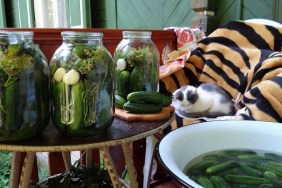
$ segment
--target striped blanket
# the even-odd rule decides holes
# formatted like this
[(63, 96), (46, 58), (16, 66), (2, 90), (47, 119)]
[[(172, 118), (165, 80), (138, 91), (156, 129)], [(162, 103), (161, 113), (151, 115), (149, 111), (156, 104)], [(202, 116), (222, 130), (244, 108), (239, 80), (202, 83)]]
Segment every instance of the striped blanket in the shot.
[(277, 122), (282, 122), (282, 31), (282, 27), (275, 27), (258, 23), (243, 21), (231, 21), (216, 30), (198, 43), (198, 47), (194, 50), (182, 69), (175, 72), (165, 77), (160, 80), (160, 92), (166, 94), (170, 94), (180, 87), (189, 84), (196, 86), (203, 82), (212, 82), (225, 89), (241, 107), (235, 115), (247, 120), (253, 120)]

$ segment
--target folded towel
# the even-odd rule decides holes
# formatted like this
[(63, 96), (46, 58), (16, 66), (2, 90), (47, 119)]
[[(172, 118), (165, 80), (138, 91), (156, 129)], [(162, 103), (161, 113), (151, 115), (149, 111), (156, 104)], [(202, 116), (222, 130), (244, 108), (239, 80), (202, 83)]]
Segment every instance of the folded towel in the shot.
[(185, 62), (187, 61), (190, 56), (192, 50), (193, 51), (197, 46), (197, 41), (205, 37), (204, 33), (199, 29), (192, 29), (188, 27), (168, 27), (170, 28), (165, 28), (165, 30), (172, 30), (176, 33), (177, 39), (177, 50), (171, 51), (169, 50), (171, 49), (164, 49), (163, 58), (163, 65), (160, 66), (159, 74), (159, 78), (161, 79), (174, 73), (181, 69), (185, 66)]

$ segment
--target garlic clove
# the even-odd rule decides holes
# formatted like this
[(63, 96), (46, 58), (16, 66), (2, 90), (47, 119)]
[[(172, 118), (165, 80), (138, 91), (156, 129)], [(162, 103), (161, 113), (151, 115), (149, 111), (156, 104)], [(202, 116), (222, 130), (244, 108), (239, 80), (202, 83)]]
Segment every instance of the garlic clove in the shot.
[(117, 69), (121, 70), (122, 72), (126, 67), (126, 63), (125, 59), (118, 59), (117, 62)]
[(75, 69), (71, 69), (71, 70), (67, 72), (63, 78), (63, 82), (68, 85), (72, 85), (76, 84), (79, 80), (80, 78), (79, 74)]
[(61, 82), (66, 73), (66, 70), (64, 68), (60, 67), (61, 68), (58, 68), (55, 72), (53, 77), (56, 81)]

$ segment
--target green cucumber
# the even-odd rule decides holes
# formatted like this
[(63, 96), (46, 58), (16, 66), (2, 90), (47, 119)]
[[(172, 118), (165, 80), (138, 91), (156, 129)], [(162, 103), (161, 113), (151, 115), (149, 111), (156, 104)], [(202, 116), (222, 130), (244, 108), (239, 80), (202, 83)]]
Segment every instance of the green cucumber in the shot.
[[(36, 70), (34, 74), (35, 74), (35, 82), (34, 84), (35, 88), (36, 106), (37, 104), (38, 119), (40, 119), (42, 120), (41, 124), (42, 123), (48, 124), (50, 115), (49, 108), (49, 95), (50, 97), (49, 88), (49, 77), (45, 74), (44, 74), (42, 70)], [(41, 125), (43, 126), (41, 127), (47, 127), (45, 126)]]
[(282, 187), (282, 183), (280, 180), (279, 182), (279, 177), (274, 173), (270, 171), (265, 171), (263, 175), (264, 177), (270, 181), (270, 183), (271, 183), (278, 187)]
[(127, 95), (127, 100), (134, 103), (141, 103), (158, 104), (163, 104), (163, 95), (161, 93), (152, 91), (138, 91), (136, 92), (132, 92)]
[(225, 180), (231, 183), (235, 183), (248, 184), (256, 184), (256, 185), (269, 183), (269, 180), (265, 178), (256, 177), (252, 176), (240, 175), (226, 175), (225, 178)]
[(273, 188), (275, 186), (271, 184), (262, 184), (258, 187), (261, 188)]
[(141, 67), (140, 69), (137, 65), (132, 71), (130, 77), (130, 89), (129, 87), (130, 92), (140, 91), (144, 90), (143, 87), (143, 75), (141, 71)]
[(172, 97), (171, 96), (163, 95), (163, 107), (170, 106), (172, 102)]
[(4, 125), (5, 121), (6, 114), (5, 111), (5, 105), (6, 101), (5, 96), (5, 88), (4, 83), (5, 83), (7, 79), (7, 75), (3, 69), (1, 67), (0, 69), (0, 129), (4, 127), (1, 126)]
[(205, 188), (214, 188), (214, 187), (210, 179), (204, 176), (202, 176), (198, 178), (197, 182)]
[(251, 165), (261, 170), (268, 171), (270, 171), (274, 173), (279, 176), (282, 176), (282, 169), (278, 167), (274, 167), (268, 164), (264, 163), (254, 160), (255, 161), (250, 161)]
[(5, 108), (6, 116), (5, 123), (8, 131), (13, 131), (17, 129), (17, 126), (19, 126), (19, 113), (18, 109), (19, 99), (19, 81), (18, 79), (14, 79), (14, 81), (10, 82), (9, 85), (6, 86), (5, 99), (6, 104)]
[(282, 163), (282, 155), (277, 154), (273, 153), (265, 153), (264, 156), (270, 158), (275, 161), (281, 161)]
[[(85, 85), (83, 81), (80, 81), (72, 86), (67, 85), (62, 82), (55, 82), (52, 86), (51, 92), (52, 96), (53, 109), (52, 118), (53, 122), (58, 129), (64, 132), (67, 131), (67, 133), (72, 133), (79, 128), (84, 125), (84, 110), (83, 93), (85, 90)], [(68, 91), (65, 90), (70, 90)]]
[(282, 167), (282, 163), (275, 162), (271, 161), (268, 161), (267, 164), (271, 165), (269, 166), (278, 167)]
[(230, 155), (234, 156), (243, 155), (255, 155), (256, 153), (255, 151), (251, 150), (235, 150), (229, 149), (231, 150), (225, 150), (221, 153), (231, 156)]
[(213, 174), (221, 172), (226, 170), (232, 168), (239, 166), (239, 165), (235, 160), (231, 160), (229, 161), (215, 165), (210, 167), (206, 169), (206, 173), (211, 174)]
[(115, 107), (118, 108), (123, 109), (123, 105), (127, 102), (124, 98), (118, 95), (115, 95)]
[(211, 176), (210, 179), (213, 185), (217, 188), (230, 188), (230, 185), (224, 180), (225, 179), (219, 176)]
[(62, 121), (62, 115), (63, 115), (61, 111), (61, 106), (64, 102), (64, 90), (65, 84), (62, 82), (58, 82), (53, 80), (54, 82), (51, 87), (50, 89), (51, 91), (52, 104), (51, 109), (52, 109), (52, 113), (51, 117), (54, 125), (61, 131), (64, 131), (65, 124)]
[(117, 89), (117, 94), (124, 98), (126, 98), (129, 92), (129, 86), (130, 76), (130, 72), (128, 70), (124, 70), (120, 72), (119, 77), (117, 77), (117, 85), (118, 91)]
[[(72, 131), (75, 130), (80, 129), (80, 127), (84, 125), (84, 111), (85, 103), (83, 100), (83, 94), (85, 90), (85, 86), (84, 82), (80, 80), (79, 82), (71, 86), (71, 101), (73, 102), (71, 107), (70, 110), (70, 122), (68, 123)], [(90, 101), (85, 101), (88, 102)]]
[(85, 48), (86, 50), (85, 46), (81, 45), (78, 45), (74, 47), (72, 53), (80, 58), (82, 58), (82, 59), (88, 56), (86, 54), (85, 52)]
[(255, 155), (250, 154), (252, 155), (245, 154), (247, 155), (238, 155), (238, 158), (242, 160), (244, 159), (249, 160), (271, 160), (271, 158), (265, 156)]
[(255, 169), (248, 165), (241, 165), (240, 168), (242, 171), (248, 175), (252, 176), (259, 177), (261, 176), (261, 172), (259, 170)]
[(162, 109), (162, 105), (150, 104), (133, 103), (129, 101), (127, 101), (123, 106), (124, 109), (131, 113), (141, 114), (150, 113), (157, 113), (161, 111)]
[(216, 164), (218, 164), (218, 161), (214, 160), (203, 160), (198, 163), (194, 165), (189, 168), (189, 171), (194, 172), (192, 171), (197, 171), (201, 172), (205, 171), (208, 167), (213, 166)]
[(110, 94), (104, 90), (103, 90), (99, 92), (97, 98), (100, 101), (97, 101), (96, 106), (96, 116), (97, 120), (96, 127), (94, 128), (105, 130), (108, 128), (111, 123), (113, 119), (112, 109), (111, 109), (113, 101), (111, 98)]
[(119, 85), (118, 80), (120, 76), (121, 70), (116, 68), (115, 71), (115, 76), (116, 80), (115, 78), (116, 82), (115, 86), (116, 88), (115, 89), (116, 91), (120, 91), (120, 83)]

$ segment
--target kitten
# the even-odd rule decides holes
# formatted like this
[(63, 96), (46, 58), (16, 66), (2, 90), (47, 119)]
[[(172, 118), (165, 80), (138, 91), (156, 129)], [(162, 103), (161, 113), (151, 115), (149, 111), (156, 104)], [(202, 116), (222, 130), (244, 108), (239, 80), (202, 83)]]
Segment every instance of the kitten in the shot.
[(172, 104), (175, 108), (176, 113), (181, 117), (190, 118), (208, 117), (211, 118), (219, 117), (220, 116), (235, 115), (235, 110), (234, 103), (228, 93), (223, 89), (215, 84), (211, 83), (203, 83), (197, 88), (193, 86), (189, 85), (183, 86), (175, 91), (173, 94), (173, 102)]

